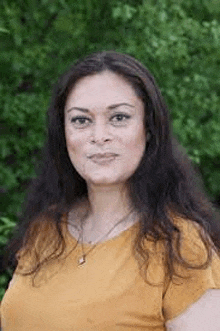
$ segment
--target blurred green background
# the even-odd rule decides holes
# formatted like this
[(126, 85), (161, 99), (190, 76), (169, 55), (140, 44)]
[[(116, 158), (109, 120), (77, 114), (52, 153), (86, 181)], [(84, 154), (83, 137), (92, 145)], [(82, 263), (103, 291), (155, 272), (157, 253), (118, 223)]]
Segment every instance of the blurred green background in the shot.
[[(45, 115), (50, 99), (52, 86), (60, 75), (77, 59), (92, 52), (102, 50), (114, 50), (124, 52), (134, 56), (146, 65), (153, 74), (170, 109), (174, 133), (184, 147), (202, 176), (207, 193), (212, 201), (216, 201), (220, 194), (220, 11), (219, 0), (83, 0), (1, 0), (0, 5), (0, 105), (1, 109), (0, 118), (0, 238), (0, 256), (13, 228), (21, 217), (21, 209), (25, 196), (25, 190), (31, 178), (35, 176), (34, 168), (39, 162), (39, 153), (44, 141), (45, 133)], [(2, 270), (0, 278), (0, 301), (4, 293), (13, 270)]]

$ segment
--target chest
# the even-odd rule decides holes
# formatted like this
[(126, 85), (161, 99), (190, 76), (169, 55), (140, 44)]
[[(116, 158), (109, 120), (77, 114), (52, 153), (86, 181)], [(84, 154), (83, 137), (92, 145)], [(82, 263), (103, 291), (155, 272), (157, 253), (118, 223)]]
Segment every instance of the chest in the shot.
[(134, 222), (126, 222), (128, 223), (117, 226), (109, 226), (107, 225), (101, 229), (97, 228), (92, 228), (89, 226), (85, 225), (84, 224), (83, 229), (78, 225), (77, 226), (73, 224), (69, 223), (67, 227), (69, 232), (72, 237), (81, 242), (91, 244), (106, 242), (118, 236), (135, 224)]
[[(108, 331), (118, 330), (122, 331), (127, 330), (155, 330), (160, 331), (164, 330), (164, 324), (162, 312), (162, 293), (163, 287), (156, 287), (148, 285), (139, 274), (138, 267), (129, 250), (111, 249), (111, 254), (108, 254), (109, 245), (104, 245), (97, 250), (91, 253), (86, 264), (82, 266), (78, 267), (76, 261), (78, 255), (79, 255), (81, 247), (77, 247), (54, 276), (49, 270), (43, 274), (38, 279), (40, 286), (35, 288), (32, 287), (29, 279), (24, 277), (19, 277), (7, 294), (5, 301), (8, 308), (5, 312), (6, 317), (10, 315), (14, 315), (14, 320), (20, 319), (21, 323), (14, 328), (9, 322), (10, 328), (4, 329), (7, 331), (26, 331), (27, 320), (28, 318), (33, 331), (41, 329), (42, 331), (51, 330), (67, 330), (98, 331), (104, 330)], [(6, 319), (10, 322), (10, 317)]]

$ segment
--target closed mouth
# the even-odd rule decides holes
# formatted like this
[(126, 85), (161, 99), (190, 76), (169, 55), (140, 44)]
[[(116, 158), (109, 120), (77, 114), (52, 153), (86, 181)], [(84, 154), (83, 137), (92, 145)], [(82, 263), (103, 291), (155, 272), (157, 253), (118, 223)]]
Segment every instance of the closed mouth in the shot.
[(119, 155), (111, 153), (107, 153), (101, 154), (100, 153), (92, 155), (88, 158), (97, 159), (106, 159), (118, 156)]

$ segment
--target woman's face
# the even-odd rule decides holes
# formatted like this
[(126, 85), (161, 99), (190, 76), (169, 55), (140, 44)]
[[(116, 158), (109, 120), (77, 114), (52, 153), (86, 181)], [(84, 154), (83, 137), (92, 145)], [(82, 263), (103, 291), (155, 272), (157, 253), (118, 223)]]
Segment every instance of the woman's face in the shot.
[(65, 134), (68, 153), (71, 161), (76, 170), (85, 180), (89, 186), (105, 186), (125, 184), (127, 180), (131, 177), (137, 168), (144, 153), (146, 141), (144, 122), (144, 105), (142, 101), (136, 94), (132, 86), (122, 77), (110, 71), (104, 71), (104, 72), (83, 78), (74, 86), (67, 99), (65, 107)]

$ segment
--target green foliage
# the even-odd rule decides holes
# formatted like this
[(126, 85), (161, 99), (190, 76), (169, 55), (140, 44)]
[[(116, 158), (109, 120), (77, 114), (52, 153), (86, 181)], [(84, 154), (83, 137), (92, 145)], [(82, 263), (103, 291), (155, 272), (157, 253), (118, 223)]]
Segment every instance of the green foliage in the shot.
[[(1, 136), (0, 141), (0, 196), (2, 217), (17, 219), (21, 214), (21, 208), (26, 187), (34, 174), (34, 168), (39, 162), (39, 154), (45, 135), (45, 116), (50, 98), (51, 89), (60, 74), (78, 58), (95, 51), (112, 49), (133, 55), (146, 65), (155, 76), (170, 109), (174, 133), (185, 148), (193, 162), (199, 169), (203, 177), (206, 189), (211, 199), (216, 198), (220, 190), (220, 150), (219, 146), (220, 136), (220, 80), (219, 76), (220, 52), (220, 8), (218, 0), (130, 0), (126, 1), (120, 0), (105, 1), (93, 0), (26, 0), (22, 1), (4, 0), (0, 4), (0, 70), (2, 79), (0, 83), (1, 114), (0, 123)], [(8, 234), (0, 230), (0, 236), (5, 244)], [(4, 281), (3, 276), (0, 280), (0, 289)]]
[(0, 220), (0, 247), (5, 245), (7, 242), (7, 238), (8, 240), (9, 235), (16, 225), (16, 222), (13, 221), (6, 217), (1, 217)]
[[(16, 225), (16, 222), (12, 220), (7, 217), (0, 217), (0, 252), (2, 255), (4, 247), (6, 244), (11, 235), (12, 231)], [(2, 298), (3, 297), (9, 281), (12, 276), (12, 270), (6, 270), (4, 274), (0, 275), (0, 302)]]

